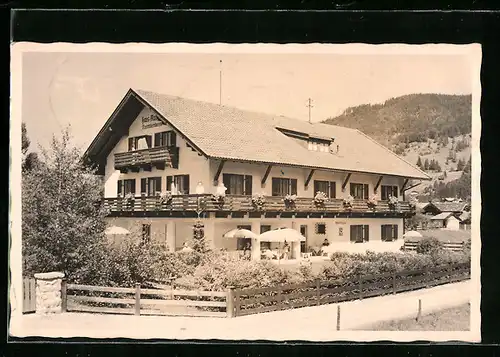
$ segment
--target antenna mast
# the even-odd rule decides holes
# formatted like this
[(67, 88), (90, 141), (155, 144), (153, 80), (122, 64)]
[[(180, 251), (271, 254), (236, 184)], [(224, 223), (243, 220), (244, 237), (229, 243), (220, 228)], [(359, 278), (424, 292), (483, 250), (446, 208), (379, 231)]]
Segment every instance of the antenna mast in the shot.
[(312, 99), (310, 98), (308, 98), (308, 103), (307, 105), (309, 112), (308, 120), (310, 124), (311, 122), (311, 108), (313, 107), (312, 103)]
[(220, 88), (219, 93), (219, 105), (223, 104), (222, 103), (222, 60), (220, 60), (220, 68), (219, 85)]

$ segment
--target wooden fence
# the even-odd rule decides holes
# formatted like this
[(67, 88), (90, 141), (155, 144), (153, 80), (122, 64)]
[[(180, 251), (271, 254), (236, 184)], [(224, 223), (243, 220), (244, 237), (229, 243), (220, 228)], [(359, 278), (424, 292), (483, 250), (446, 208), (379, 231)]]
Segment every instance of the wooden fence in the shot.
[(252, 289), (230, 289), (228, 300), (227, 312), (229, 317), (234, 317), (267, 312), (310, 306), (315, 306), (372, 297), (425, 288), (470, 279), (470, 267), (467, 263), (434, 268), (430, 270), (407, 271), (396, 274), (392, 273), (370, 276), (359, 277), (358, 279), (327, 281), (317, 281), (310, 283), (287, 285), (275, 287)]
[(335, 303), (402, 292), (470, 279), (470, 264), (458, 264), (438, 267), (428, 270), (421, 270), (365, 276), (347, 280), (317, 281), (309, 283), (285, 285), (274, 287), (251, 289), (229, 289), (225, 292), (219, 291), (189, 291), (173, 289), (143, 289), (138, 285), (134, 288), (108, 287), (68, 284), (63, 281), (62, 289), (63, 311), (145, 315), (189, 316), (216, 317), (233, 317), (303, 307)]
[(138, 283), (135, 288), (109, 287), (69, 284), (63, 283), (62, 291), (63, 305), (63, 311), (71, 311), (105, 313), (145, 315), (193, 316), (216, 317), (226, 317), (226, 292), (208, 291), (188, 291), (173, 289), (166, 290), (158, 289), (142, 289)]
[[(443, 249), (453, 251), (463, 251), (466, 245), (466, 242), (443, 242)], [(404, 244), (404, 249), (408, 251), (415, 251), (417, 248), (419, 242), (413, 241), (405, 241)]]
[(23, 313), (31, 313), (36, 311), (36, 282), (34, 278), (24, 278), (23, 281)]

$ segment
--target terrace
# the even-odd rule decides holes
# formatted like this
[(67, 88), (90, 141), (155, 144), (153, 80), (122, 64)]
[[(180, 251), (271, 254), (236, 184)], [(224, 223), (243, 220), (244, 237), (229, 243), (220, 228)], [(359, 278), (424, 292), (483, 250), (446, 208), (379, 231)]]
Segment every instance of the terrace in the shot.
[(119, 170), (123, 173), (130, 171), (138, 172), (140, 168), (150, 172), (152, 167), (159, 169), (164, 169), (167, 167), (178, 168), (179, 147), (165, 146), (163, 147), (157, 147), (141, 150), (117, 153), (114, 156), (115, 164), (114, 166), (116, 170)]
[(402, 200), (395, 206), (390, 206), (387, 201), (379, 201), (375, 207), (371, 208), (366, 200), (355, 200), (350, 208), (344, 207), (343, 199), (331, 199), (321, 204), (315, 204), (313, 198), (297, 197), (294, 204), (288, 204), (284, 202), (283, 197), (271, 196), (265, 196), (263, 205), (255, 206), (251, 196), (235, 195), (226, 195), (224, 199), (220, 201), (207, 194), (197, 195), (174, 195), (166, 201), (158, 196), (144, 196), (127, 199), (119, 197), (115, 198), (105, 198), (104, 203), (111, 216), (175, 216), (176, 214), (187, 215), (191, 213), (203, 212), (203, 214), (214, 212), (216, 217), (228, 217), (229, 215), (246, 214), (257, 217), (272, 215), (277, 215), (295, 217), (307, 216), (330, 217), (354, 216), (371, 217), (408, 217), (414, 214), (408, 202)]

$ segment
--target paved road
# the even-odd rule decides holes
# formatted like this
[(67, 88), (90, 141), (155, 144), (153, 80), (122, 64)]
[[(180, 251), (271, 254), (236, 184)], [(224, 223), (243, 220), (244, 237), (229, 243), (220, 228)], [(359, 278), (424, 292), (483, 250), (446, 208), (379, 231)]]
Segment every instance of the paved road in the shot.
[(461, 305), (470, 301), (471, 291), (470, 280), (412, 292), (341, 303), (341, 331), (336, 331), (337, 304), (319, 306), (233, 318), (206, 318), (109, 315), (71, 313), (49, 316), (25, 315), (18, 321), (12, 322), (11, 335), (22, 336), (71, 337), (76, 336), (101, 338), (106, 337), (157, 338), (172, 339), (233, 339), (256, 340), (262, 339), (332, 341), (341, 336), (343, 331), (370, 325), (379, 321), (405, 318), (416, 316), (418, 308), (418, 299), (422, 300), (423, 314)]

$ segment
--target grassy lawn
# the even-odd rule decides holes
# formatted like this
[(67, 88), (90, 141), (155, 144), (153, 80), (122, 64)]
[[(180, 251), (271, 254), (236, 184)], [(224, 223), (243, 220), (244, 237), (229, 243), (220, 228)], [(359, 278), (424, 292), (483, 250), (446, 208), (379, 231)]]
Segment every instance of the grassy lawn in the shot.
[(360, 330), (389, 331), (466, 331), (470, 330), (470, 304), (466, 304), (459, 307), (449, 309), (427, 315), (422, 316), (418, 322), (414, 319), (396, 320), (381, 322), (371, 326), (360, 328)]

